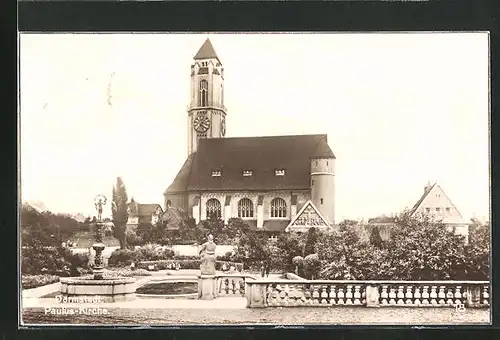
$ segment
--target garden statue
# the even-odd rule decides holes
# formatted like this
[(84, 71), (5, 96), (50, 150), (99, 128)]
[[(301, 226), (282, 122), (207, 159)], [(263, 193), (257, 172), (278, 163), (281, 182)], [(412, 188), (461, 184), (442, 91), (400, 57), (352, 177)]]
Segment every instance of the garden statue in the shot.
[(106, 205), (107, 198), (105, 196), (101, 195), (97, 195), (95, 198), (95, 203), (96, 209), (98, 213), (98, 217), (97, 218), (98, 222), (102, 221), (102, 217), (103, 205)]
[(213, 240), (213, 235), (208, 235), (208, 241), (202, 245), (201, 249), (199, 254), (202, 256), (200, 268), (201, 270), (201, 275), (215, 275), (216, 272), (215, 267), (215, 259), (216, 261), (215, 253), (216, 245)]

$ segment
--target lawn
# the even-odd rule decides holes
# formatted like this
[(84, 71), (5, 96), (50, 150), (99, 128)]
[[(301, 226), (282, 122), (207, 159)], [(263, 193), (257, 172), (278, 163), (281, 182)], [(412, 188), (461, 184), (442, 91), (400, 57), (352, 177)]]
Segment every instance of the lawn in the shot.
[(451, 308), (366, 308), (360, 307), (306, 308), (302, 307), (290, 308), (276, 308), (252, 309), (135, 309), (124, 308), (109, 309), (107, 315), (92, 316), (88, 315), (69, 316), (45, 314), (42, 308), (33, 308), (25, 309), (23, 313), (23, 322), (29, 324), (49, 324), (53, 323), (84, 324), (147, 324), (151, 325), (194, 324), (259, 324), (257, 323), (284, 325), (303, 324), (341, 325), (358, 324), (442, 324), (489, 324), (489, 309), (469, 309), (464, 312), (458, 312)]
[(137, 289), (135, 293), (142, 294), (151, 294), (172, 295), (189, 294), (193, 294), (198, 292), (198, 282), (164, 282), (160, 283), (155, 283), (147, 284)]

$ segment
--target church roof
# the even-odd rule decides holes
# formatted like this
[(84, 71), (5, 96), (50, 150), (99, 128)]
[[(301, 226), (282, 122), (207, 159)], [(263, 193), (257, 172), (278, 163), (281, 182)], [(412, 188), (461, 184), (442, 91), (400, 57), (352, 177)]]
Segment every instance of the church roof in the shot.
[[(327, 135), (299, 135), (256, 137), (224, 138), (200, 139), (197, 152), (190, 155), (174, 180), (167, 190), (167, 193), (187, 191), (236, 190), (310, 189), (310, 161), (320, 144), (325, 144), (320, 148), (327, 151), (334, 157), (332, 152), (327, 143)], [(252, 170), (252, 176), (242, 176), (244, 170)], [(275, 170), (284, 170), (285, 174), (281, 176), (276, 175)], [(212, 171), (220, 171), (221, 176), (212, 177)]]
[(194, 57), (193, 59), (197, 60), (202, 59), (209, 59), (214, 58), (218, 59), (218, 57), (212, 45), (210, 39), (209, 41), (208, 37), (197, 53)]
[(327, 143), (318, 143), (318, 145), (311, 158), (335, 158), (335, 157), (332, 151), (328, 145)]

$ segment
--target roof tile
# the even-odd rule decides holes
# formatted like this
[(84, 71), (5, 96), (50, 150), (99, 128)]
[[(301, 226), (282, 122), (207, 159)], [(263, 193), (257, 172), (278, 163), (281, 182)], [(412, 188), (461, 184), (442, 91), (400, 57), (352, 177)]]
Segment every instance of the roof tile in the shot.
[[(249, 137), (201, 139), (196, 152), (189, 156), (173, 182), (167, 190), (167, 194), (182, 191), (234, 190), (310, 189), (310, 159), (318, 149), (333, 155), (327, 141), (327, 135), (292, 135), (285, 136)], [(244, 177), (241, 172), (245, 169), (252, 169), (253, 175)], [(285, 169), (285, 176), (275, 176), (275, 169)], [(210, 173), (215, 170), (222, 171), (222, 176), (213, 178)]]

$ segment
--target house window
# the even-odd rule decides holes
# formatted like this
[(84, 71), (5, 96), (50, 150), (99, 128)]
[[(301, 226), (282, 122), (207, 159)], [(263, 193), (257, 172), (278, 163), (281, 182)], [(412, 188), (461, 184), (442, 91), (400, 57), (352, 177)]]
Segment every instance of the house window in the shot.
[(250, 199), (246, 198), (242, 198), (238, 203), (238, 217), (243, 218), (250, 218), (254, 216), (253, 202)]
[(243, 176), (248, 177), (248, 176), (252, 176), (253, 172), (250, 170), (244, 170), (243, 172)]
[(311, 181), (311, 186), (314, 186), (314, 180)]
[(221, 171), (212, 171), (212, 177), (221, 177)]
[(438, 206), (436, 209), (436, 212), (440, 212), (440, 208)]
[(275, 171), (275, 175), (278, 176), (284, 176), (285, 174), (285, 170), (283, 169), (276, 169)]
[(271, 201), (271, 217), (278, 218), (282, 218), (286, 217), (286, 203), (284, 199), (280, 198), (276, 198)]
[(277, 235), (270, 235), (269, 238), (270, 241), (277, 241), (278, 238)]
[(428, 214), (430, 212), (430, 208), (427, 208), (425, 209)]
[(203, 107), (204, 106), (208, 105), (208, 82), (205, 80), (201, 80), (200, 83), (199, 103), (199, 106)]
[(208, 219), (213, 218), (217, 218), (215, 219), (221, 218), (221, 205), (219, 201), (219, 200), (212, 198), (207, 201), (206, 206), (206, 215)]
[(321, 198), (320, 201), (321, 204), (323, 204), (323, 198)]
[(446, 212), (449, 213), (450, 213), (450, 209), (451, 211), (450, 207), (446, 207)]

